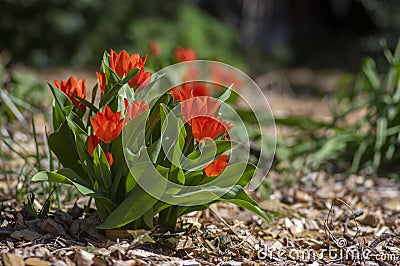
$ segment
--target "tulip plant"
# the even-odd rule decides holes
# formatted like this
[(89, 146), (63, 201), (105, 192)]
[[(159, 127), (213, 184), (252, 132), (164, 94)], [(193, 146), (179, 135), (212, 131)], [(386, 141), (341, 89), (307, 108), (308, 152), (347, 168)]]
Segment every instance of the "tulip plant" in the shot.
[[(48, 136), (48, 144), (63, 167), (53, 172), (40, 172), (33, 176), (32, 181), (48, 181), (73, 185), (81, 193), (94, 199), (98, 215), (102, 223), (98, 229), (123, 228), (152, 228), (155, 220), (160, 225), (175, 227), (178, 217), (189, 212), (205, 209), (211, 204), (222, 201), (234, 203), (259, 215), (265, 220), (269, 220), (269, 216), (259, 208), (256, 202), (246, 194), (244, 188), (257, 171), (253, 164), (246, 162), (232, 164), (228, 162), (233, 149), (240, 144), (231, 139), (230, 132), (233, 125), (219, 117), (220, 106), (230, 92), (230, 88), (224, 87), (225, 92), (218, 98), (213, 98), (205, 84), (198, 82), (187, 83), (171, 88), (167, 88), (162, 96), (150, 102), (146, 102), (146, 90), (152, 90), (151, 84), (156, 81), (150, 72), (145, 70), (146, 56), (140, 57), (137, 53), (130, 55), (123, 49), (119, 54), (112, 50), (104, 53), (100, 72), (96, 72), (98, 83), (91, 92), (91, 99), (87, 99), (85, 80), (78, 80), (74, 77), (48, 84), (54, 97), (53, 110), (53, 124), (54, 132)], [(166, 128), (175, 127), (177, 134), (177, 141), (169, 143), (166, 134)], [(164, 189), (167, 181), (190, 189)], [(179, 160), (183, 157), (196, 161), (195, 166), (185, 165)], [(181, 61), (190, 60), (193, 55), (180, 51)], [(235, 180), (227, 190), (223, 180)], [(144, 152), (150, 160), (145, 165), (141, 159)], [(210, 145), (213, 142), (213, 153), (207, 152)], [(153, 194), (146, 186), (158, 191)], [(212, 183), (219, 177), (223, 182)], [(206, 153), (206, 159), (197, 160)]]

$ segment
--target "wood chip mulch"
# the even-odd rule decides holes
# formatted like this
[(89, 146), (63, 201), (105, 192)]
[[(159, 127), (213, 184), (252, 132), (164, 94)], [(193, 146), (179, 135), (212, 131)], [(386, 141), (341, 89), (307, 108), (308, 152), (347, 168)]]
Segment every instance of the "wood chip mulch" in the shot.
[[(29, 219), (29, 215), (23, 210), (15, 211), (14, 201), (10, 200), (3, 201), (1, 212), (0, 243), (0, 261), (4, 265), (134, 265), (400, 265), (400, 183), (393, 180), (384, 178), (367, 178), (355, 175), (345, 178), (340, 175), (328, 175), (323, 172), (317, 172), (298, 178), (294, 184), (289, 185), (282, 182), (277, 174), (272, 172), (269, 177), (276, 187), (268, 200), (260, 200), (261, 207), (275, 215), (275, 220), (268, 225), (251, 213), (230, 204), (217, 204), (208, 210), (187, 215), (180, 220), (176, 232), (163, 232), (159, 227), (151, 231), (141, 230), (111, 230), (100, 232), (94, 228), (100, 223), (94, 211), (84, 216), (78, 205), (67, 211), (56, 210), (44, 219)], [(260, 198), (257, 192), (252, 195)]]

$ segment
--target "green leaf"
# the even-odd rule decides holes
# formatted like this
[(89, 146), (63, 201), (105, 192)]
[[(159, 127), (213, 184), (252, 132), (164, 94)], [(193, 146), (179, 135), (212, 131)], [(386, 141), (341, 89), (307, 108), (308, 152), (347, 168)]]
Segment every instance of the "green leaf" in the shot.
[(125, 159), (123, 152), (122, 137), (122, 133), (112, 142), (111, 149), (111, 153), (113, 157), (114, 162), (111, 168), (111, 172), (113, 177), (113, 180), (111, 190), (111, 197), (114, 202), (120, 202), (123, 198), (125, 190), (126, 181), (123, 179), (128, 175), (129, 171)]
[(239, 145), (237, 142), (229, 140), (218, 140), (220, 141), (209, 142), (205, 142), (203, 147), (202, 152), (199, 150), (195, 150), (186, 157), (191, 161), (186, 161), (182, 163), (182, 169), (189, 169), (193, 171), (197, 170), (212, 162), (216, 158), (220, 156), (223, 153), (233, 149)]
[(74, 94), (73, 93), (73, 97), (80, 102), (90, 109), (91, 111), (95, 113), (99, 112), (99, 111), (93, 104), (86, 100)]
[(221, 197), (221, 200), (227, 202), (233, 203), (258, 215), (262, 218), (268, 223), (272, 222), (273, 217), (271, 215), (267, 215), (264, 211), (260, 209), (257, 202), (248, 195), (246, 193), (243, 189), (243, 188), (239, 186), (235, 186), (229, 193), (227, 193)]
[(148, 228), (152, 228), (154, 227), (153, 220), (154, 216), (153, 209), (151, 208), (142, 216), (143, 220)]
[(117, 207), (117, 205), (113, 203), (110, 199), (103, 197), (99, 196), (101, 197), (95, 197), (95, 201), (96, 207), (97, 212), (101, 221), (104, 222), (109, 216)]
[(230, 86), (226, 88), (225, 92), (218, 97), (219, 100), (223, 102), (227, 101), (230, 98), (232, 91), (233, 84), (230, 85)]
[(106, 157), (100, 145), (98, 145), (95, 149), (93, 155), (94, 172), (95, 172), (99, 185), (99, 189), (107, 195), (111, 194), (110, 193), (112, 182), (111, 173), (109, 165)]
[(311, 118), (302, 117), (296, 116), (289, 116), (291, 117), (279, 118), (275, 118), (275, 123), (278, 125), (291, 126), (295, 126), (301, 129), (308, 130), (314, 130), (329, 126), (329, 124), (324, 122), (315, 120)]
[(136, 180), (132, 175), (130, 171), (126, 177), (126, 183), (125, 187), (126, 189), (126, 193), (124, 194), (128, 194), (131, 190), (132, 191), (136, 185)]
[(54, 101), (53, 108), (52, 117), (53, 115), (53, 126), (54, 130), (58, 130), (63, 123), (66, 119), (64, 112), (63, 112), (58, 104)]
[(57, 87), (50, 83), (48, 83), (49, 86), (54, 97), (56, 102), (60, 108), (62, 110), (63, 110), (65, 115), (68, 115), (68, 112), (65, 111), (69, 110), (72, 110), (72, 107), (71, 109), (67, 108), (73, 106), (73, 104), (70, 98), (63, 92), (57, 88)]
[(35, 182), (44, 181), (60, 183), (68, 184), (73, 185), (77, 188), (78, 191), (84, 195), (90, 195), (94, 194), (94, 192), (85, 181), (76, 174), (72, 169), (65, 168), (58, 171), (50, 172), (40, 172), (34, 175), (31, 180)]
[(156, 127), (159, 122), (160, 118), (160, 107), (158, 107), (162, 104), (166, 104), (164, 105), (169, 106), (173, 103), (173, 96), (169, 94), (165, 94), (157, 99), (157, 100), (152, 107), (150, 111), (150, 113), (146, 126), (146, 132), (153, 133), (154, 128)]
[(222, 187), (226, 187), (234, 185), (238, 185), (244, 187), (245, 187), (256, 174), (257, 173), (257, 169), (255, 165), (251, 163), (247, 162), (240, 162), (230, 165), (228, 165), (217, 179), (214, 177), (208, 177), (202, 178), (200, 184), (206, 184), (210, 182), (214, 186)]
[(376, 65), (373, 59), (369, 58), (368, 57), (363, 65), (362, 70), (371, 88), (376, 91), (377, 90), (379, 90), (380, 84), (380, 83), (376, 69)]
[(124, 84), (118, 92), (117, 96), (118, 98), (118, 106), (117, 111), (121, 111), (123, 114), (125, 110), (125, 103), (124, 99), (125, 99), (130, 103), (134, 100), (135, 96), (134, 91), (128, 84)]
[(131, 154), (136, 154), (139, 150), (145, 143), (145, 135), (144, 129), (146, 125), (146, 121), (149, 111), (147, 110), (134, 118), (134, 119), (128, 121), (123, 130), (122, 135), (122, 142), (123, 148), (128, 150)]
[(395, 64), (399, 64), (400, 60), (400, 39), (399, 39), (396, 46), (393, 56), (393, 59), (392, 64), (397, 65)]
[(158, 160), (162, 146), (162, 142), (161, 139), (158, 139), (158, 140), (154, 142), (149, 146), (147, 150), (150, 158), (153, 163), (156, 164)]
[(153, 207), (158, 200), (151, 196), (139, 186), (135, 186), (130, 196), (123, 201), (106, 219), (101, 225), (97, 226), (97, 229), (105, 229), (118, 228), (123, 226), (142, 217), (145, 213)]
[(66, 168), (70, 168), (80, 176), (84, 176), (85, 174), (81, 165), (79, 162), (80, 159), (77, 151), (74, 136), (71, 130), (68, 125), (67, 121), (64, 121), (57, 131), (51, 134), (48, 139), (48, 143), (50, 148), (56, 155), (61, 164)]
[[(126, 84), (138, 73), (139, 69), (137, 68), (133, 68), (129, 71), (128, 75), (114, 84), (113, 87), (104, 94), (103, 94), (99, 104), (100, 109), (105, 106), (109, 104), (118, 94), (122, 86)], [(109, 68), (108, 65), (107, 68)]]

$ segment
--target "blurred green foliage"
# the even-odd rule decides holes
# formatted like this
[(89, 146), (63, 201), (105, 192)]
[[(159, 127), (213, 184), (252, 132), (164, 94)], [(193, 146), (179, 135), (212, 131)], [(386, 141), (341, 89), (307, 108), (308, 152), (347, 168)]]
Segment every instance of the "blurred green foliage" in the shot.
[(198, 59), (208, 59), (219, 60), (233, 64), (241, 63), (240, 53), (234, 30), (226, 26), (216, 19), (205, 13), (199, 9), (192, 6), (183, 5), (178, 8), (176, 19), (171, 19), (159, 16), (142, 18), (130, 25), (129, 32), (132, 39), (138, 50), (144, 53), (149, 53), (148, 48), (150, 42), (155, 41), (159, 43), (160, 47), (160, 60), (168, 64), (174, 61), (174, 50), (178, 46), (192, 47), (198, 54)]
[(156, 39), (160, 44), (165, 57), (170, 56), (175, 47), (180, 45), (194, 47), (202, 58), (216, 58), (230, 62), (238, 58), (236, 37), (233, 31), (214, 18), (201, 11), (187, 1), (182, 0), (160, 1), (155, 0), (141, 1), (134, 1), (124, 0), (118, 1), (106, 0), (102, 1), (88, 0), (60, 0), (56, 1), (44, 0), (3, 0), (0, 9), (0, 48), (10, 51), (14, 60), (38, 67), (71, 66), (87, 67), (98, 64), (98, 55), (111, 48), (117, 49), (125, 49), (131, 52), (136, 51), (147, 53), (149, 42)]
[(9, 71), (4, 65), (0, 63), (0, 124), (16, 119), (23, 124), (25, 121), (24, 111), (36, 111), (41, 107), (43, 107), (46, 98), (50, 101), (49, 97), (44, 93), (45, 89), (44, 82), (37, 78), (32, 72), (26, 71)]
[(278, 169), (283, 170), (287, 169), (292, 172), (308, 172), (320, 169), (329, 163), (337, 169), (344, 170), (350, 173), (356, 173), (363, 170), (370, 174), (376, 174), (381, 171), (388, 172), (399, 164), (400, 155), (400, 40), (393, 53), (387, 46), (386, 42), (382, 40), (383, 53), (386, 59), (386, 70), (382, 72), (378, 71), (375, 61), (371, 58), (366, 58), (357, 76), (344, 76), (335, 92), (331, 110), (333, 118), (331, 122), (323, 122), (314, 120), (310, 118), (294, 117), (276, 118), (276, 124), (283, 126), (287, 126), (302, 133), (294, 137), (279, 140), (276, 155)]

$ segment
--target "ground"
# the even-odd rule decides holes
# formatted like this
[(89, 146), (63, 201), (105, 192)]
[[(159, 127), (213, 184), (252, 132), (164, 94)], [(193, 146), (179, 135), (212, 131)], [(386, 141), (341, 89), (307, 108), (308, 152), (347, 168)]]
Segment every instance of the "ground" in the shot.
[[(278, 172), (270, 171), (268, 178), (274, 187), (267, 200), (258, 190), (251, 194), (260, 202), (260, 207), (276, 216), (268, 224), (255, 215), (230, 204), (218, 204), (205, 211), (190, 213), (179, 220), (177, 231), (164, 233), (159, 227), (149, 231), (130, 231), (122, 230), (96, 231), (95, 227), (99, 222), (95, 212), (89, 211), (84, 214), (82, 208), (87, 200), (81, 197), (77, 202), (74, 198), (64, 199), (61, 210), (52, 209), (47, 218), (34, 219), (23, 209), (24, 205), (14, 197), (24, 195), (22, 183), (28, 180), (16, 180), (14, 175), (4, 170), (0, 175), (1, 196), (2, 201), (0, 234), (1, 238), (0, 247), (2, 265), (186, 265), (307, 265), (400, 265), (400, 183), (388, 178), (363, 175), (354, 175), (347, 177), (343, 174), (334, 174), (321, 171), (303, 175), (295, 173), (289, 178), (283, 178)], [(281, 73), (274, 73), (280, 90), (266, 89), (274, 114), (293, 113), (324, 118), (329, 116), (326, 101), (306, 96), (302, 97), (294, 96), (287, 82), (282, 79)], [(323, 77), (310, 75), (305, 68), (287, 73), (291, 83), (298, 76), (309, 78), (298, 82), (318, 82), (325, 79), (326, 91), (332, 90), (331, 85), (337, 76), (335, 73), (321, 73)], [(35, 151), (35, 143), (28, 131), (7, 125), (12, 134), (12, 140), (21, 143), (15, 149)], [(12, 160), (0, 161), (1, 169), (18, 169), (32, 159), (12, 154)], [(38, 144), (43, 145), (46, 117), (34, 116), (39, 136)], [(32, 205), (38, 210), (44, 203), (44, 199), (35, 197)], [(66, 78), (61, 70), (57, 75), (47, 75), (47, 79)], [(258, 81), (262, 83), (268, 77), (263, 76)], [(3, 151), (13, 153), (3, 145)], [(34, 192), (42, 189), (36, 184)]]

